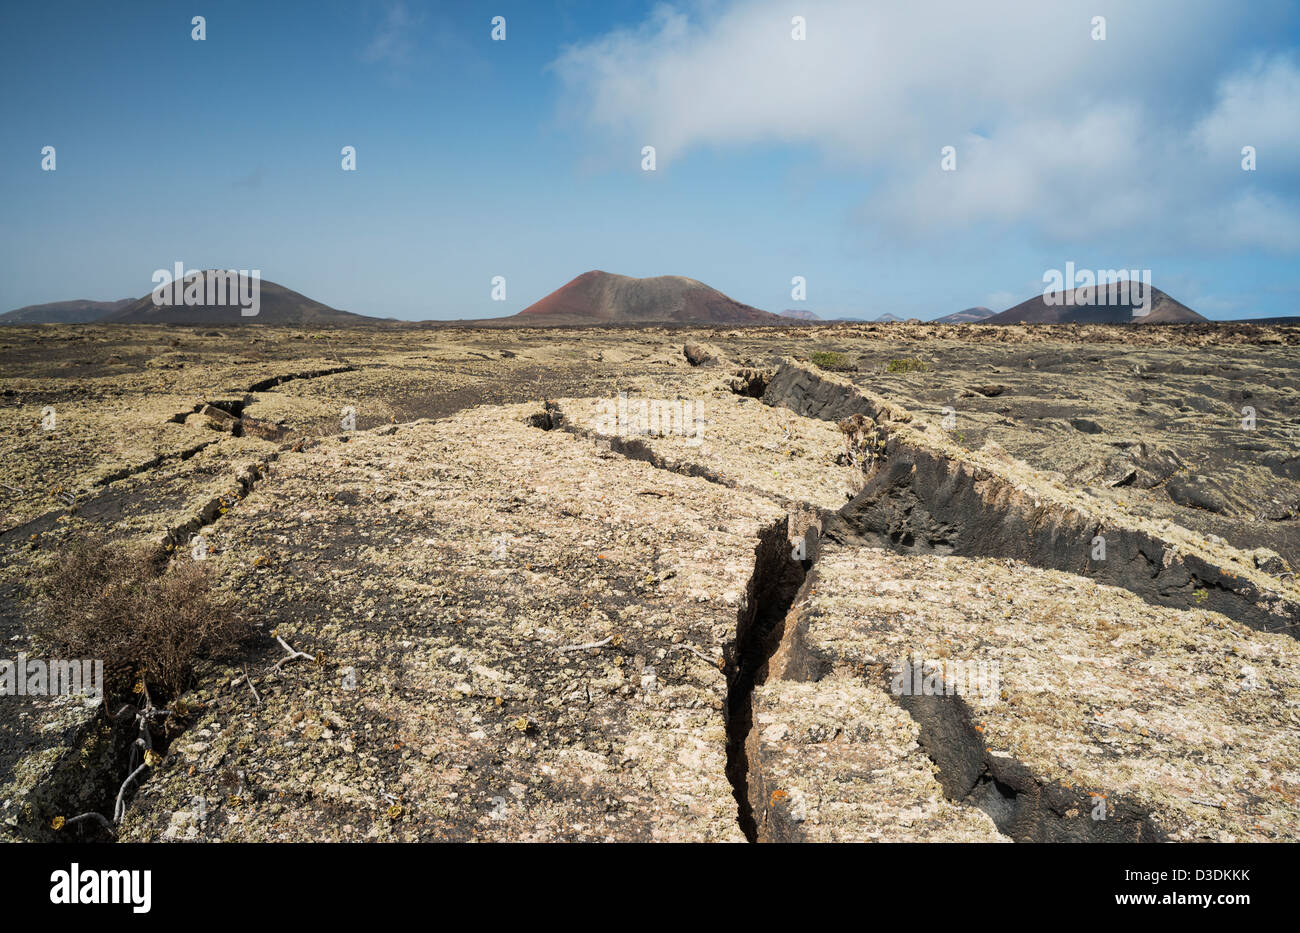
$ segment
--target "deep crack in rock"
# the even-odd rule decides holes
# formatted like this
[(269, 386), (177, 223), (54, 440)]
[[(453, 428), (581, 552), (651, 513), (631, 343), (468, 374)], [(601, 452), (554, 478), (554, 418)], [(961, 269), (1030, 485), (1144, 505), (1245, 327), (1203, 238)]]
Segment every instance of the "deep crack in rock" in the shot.
[(787, 614), (812, 562), (793, 558), (787, 522), (780, 522), (765, 531), (756, 550), (754, 572), (749, 583), (749, 598), (737, 624), (737, 638), (727, 661), (727, 775), (737, 802), (740, 827), (749, 841), (757, 841), (757, 827), (750, 799), (748, 783), (749, 777), (748, 742), (753, 725), (753, 689), (766, 678), (768, 661), (781, 642)]
[[(1166, 842), (1166, 835), (1151, 821), (1148, 811), (1110, 793), (1041, 782), (1015, 757), (993, 754), (981, 740), (971, 708), (961, 695), (905, 693), (895, 690), (887, 674), (883, 686), (894, 701), (910, 715), (920, 729), (919, 744), (938, 769), (938, 779), (946, 798), (955, 803), (973, 806), (988, 814), (1000, 832), (1019, 842)], [(902, 677), (913, 674), (905, 668)]]
[(261, 380), (248, 387), (248, 392), (255, 392), (266, 391), (289, 381), (320, 378), (331, 375), (358, 371), (358, 367), (350, 365), (341, 366), (284, 375)]
[[(905, 411), (790, 363), (779, 368), (762, 400), (765, 404), (786, 407), (804, 416), (835, 420), (860, 415), (874, 419), (886, 433), (886, 446), (861, 492), (840, 510), (839, 519), (828, 533), (845, 544), (872, 544), (901, 552), (1016, 559), (1037, 567), (1067, 571), (1127, 590), (1155, 605), (1213, 610), (1261, 631), (1282, 631), (1300, 639), (1300, 603), (1266, 591), (1227, 566), (1218, 566), (1141, 527), (1103, 527), (1094, 517), (1052, 502), (983, 467), (954, 458), (899, 433), (912, 419)], [(1091, 560), (1090, 544), (1099, 534), (1105, 537), (1106, 559)]]

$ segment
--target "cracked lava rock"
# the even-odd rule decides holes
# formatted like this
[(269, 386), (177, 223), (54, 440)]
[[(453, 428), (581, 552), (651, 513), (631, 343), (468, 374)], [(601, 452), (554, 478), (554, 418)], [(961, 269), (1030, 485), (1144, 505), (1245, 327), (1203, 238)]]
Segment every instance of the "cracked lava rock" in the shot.
[[(33, 583), (77, 535), (152, 548), (160, 564), (193, 559), (194, 542), (256, 632), (240, 658), (201, 660), (176, 705), (177, 725), (131, 794), (112, 837), (123, 841), (550, 841), (1256, 841), (1300, 839), (1300, 589), (1297, 585), (1296, 333), (1283, 327), (1205, 337), (1197, 328), (1111, 338), (1106, 328), (962, 329), (935, 325), (843, 326), (827, 331), (590, 330), (577, 334), (263, 329), (239, 347), (195, 331), (126, 327), (8, 328), (0, 419), (8, 475), (0, 504), (0, 625), (14, 652), (24, 650)], [(108, 839), (94, 821), (62, 825), (73, 813), (108, 811), (127, 770), (122, 737), (102, 708), (70, 697), (7, 697), (0, 733), (0, 837), (17, 840)], [(1248, 438), (1233, 428), (1245, 378), (1262, 421)], [(850, 374), (823, 372), (807, 359), (826, 348), (853, 360)], [(1188, 343), (1200, 354), (1194, 371), (1176, 362)], [(925, 366), (890, 366), (923, 352)]]

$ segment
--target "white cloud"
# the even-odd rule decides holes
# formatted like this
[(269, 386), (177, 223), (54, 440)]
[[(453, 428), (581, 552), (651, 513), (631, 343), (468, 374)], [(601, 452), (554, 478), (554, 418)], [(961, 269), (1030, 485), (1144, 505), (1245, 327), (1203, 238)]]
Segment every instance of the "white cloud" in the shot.
[[(833, 165), (873, 179), (877, 193), (855, 213), (882, 235), (921, 237), (978, 225), (1024, 226), (1043, 238), (1065, 240), (1112, 234), (1169, 247), (1194, 222), (1220, 221), (1219, 244), (1260, 245), (1259, 230), (1270, 231), (1269, 247), (1291, 251), (1300, 214), (1293, 197), (1245, 193), (1261, 181), (1239, 171), (1240, 155), (1225, 166), (1222, 152), (1247, 137), (1276, 164), (1300, 158), (1300, 73), (1285, 59), (1242, 61), (1218, 76), (1205, 65), (1248, 28), (1232, 0), (1156, 0), (1101, 10), (1095, 0), (1019, 0), (865, 3), (858, 0), (759, 0), (683, 7), (659, 6), (645, 23), (566, 49), (554, 64), (578, 116), (621, 148), (655, 145), (661, 169), (703, 147), (739, 149), (759, 142), (813, 146)], [(957, 146), (958, 172), (940, 172), (940, 149)], [(1100, 12), (1108, 16), (1106, 41), (1091, 40), (1091, 19)], [(790, 19), (796, 13), (807, 18), (807, 41), (792, 40)]]
[(1194, 134), (1209, 156), (1235, 168), (1240, 164), (1242, 146), (1255, 146), (1258, 160), (1262, 168), (1294, 170), (1300, 168), (1300, 70), (1293, 59), (1281, 56), (1269, 58), (1258, 58), (1245, 69), (1225, 78), (1218, 87), (1215, 108), (1200, 121)]

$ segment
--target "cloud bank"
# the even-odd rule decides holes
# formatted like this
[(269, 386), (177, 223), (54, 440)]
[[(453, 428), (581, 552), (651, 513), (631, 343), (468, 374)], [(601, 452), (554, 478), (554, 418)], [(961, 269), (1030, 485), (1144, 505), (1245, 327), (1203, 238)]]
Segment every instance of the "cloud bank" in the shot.
[[(1027, 0), (862, 3), (858, 0), (757, 1), (658, 7), (645, 22), (565, 49), (553, 65), (565, 86), (567, 103), (590, 129), (631, 150), (654, 144), (662, 169), (704, 147), (726, 150), (770, 144), (812, 147), (836, 171), (860, 172), (873, 183), (873, 195), (855, 211), (865, 225), (888, 237), (921, 239), (989, 225), (1020, 229), (1049, 242), (1114, 236), (1141, 247), (1300, 252), (1300, 66), (1293, 50), (1279, 49), (1268, 38), (1288, 15), (1283, 5), (1252, 4), (1252, 18), (1242, 17), (1239, 4), (1217, 0), (1149, 0), (1142, 4)], [(1243, 172), (1241, 149), (1255, 146), (1258, 171)], [(957, 171), (941, 171), (941, 150), (956, 147)], [(794, 15), (805, 17), (806, 40), (791, 39)], [(1094, 40), (1094, 16), (1106, 16), (1106, 38)]]

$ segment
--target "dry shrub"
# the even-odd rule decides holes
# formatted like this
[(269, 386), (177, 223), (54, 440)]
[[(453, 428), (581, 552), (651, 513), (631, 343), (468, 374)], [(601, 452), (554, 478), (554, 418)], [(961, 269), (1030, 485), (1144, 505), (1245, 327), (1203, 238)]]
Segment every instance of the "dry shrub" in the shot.
[(162, 697), (175, 697), (189, 684), (195, 662), (232, 653), (249, 633), (247, 622), (240, 617), (230, 596), (218, 596), (212, 589), (212, 571), (206, 563), (181, 561), (169, 569), (155, 564), (147, 550), (86, 539), (69, 546), (38, 585), (37, 615), (29, 630), (34, 639), (69, 658), (104, 660), (106, 693), (117, 693), (141, 678)]
[(845, 450), (843, 458), (849, 465), (869, 472), (878, 457), (882, 455), (886, 445), (884, 436), (874, 421), (861, 414), (856, 414), (838, 422), (837, 427), (844, 436)]

